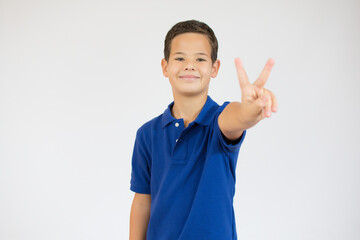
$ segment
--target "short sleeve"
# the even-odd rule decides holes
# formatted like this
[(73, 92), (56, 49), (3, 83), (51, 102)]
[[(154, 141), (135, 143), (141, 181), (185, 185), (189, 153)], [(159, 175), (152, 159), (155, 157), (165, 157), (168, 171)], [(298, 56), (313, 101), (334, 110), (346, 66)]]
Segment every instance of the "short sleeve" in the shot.
[(148, 151), (146, 151), (145, 141), (146, 137), (139, 129), (137, 132), (135, 141), (134, 146), (132, 158), (132, 167), (130, 185), (130, 190), (137, 193), (150, 194), (150, 180), (151, 176), (150, 169), (150, 155)]
[(241, 136), (237, 139), (233, 141), (226, 138), (224, 134), (222, 133), (218, 123), (218, 119), (220, 114), (229, 102), (225, 102), (219, 109), (215, 116), (215, 120), (214, 129), (215, 134), (219, 139), (220, 143), (225, 151), (228, 152), (238, 152), (241, 146), (246, 134), (246, 130), (244, 130)]

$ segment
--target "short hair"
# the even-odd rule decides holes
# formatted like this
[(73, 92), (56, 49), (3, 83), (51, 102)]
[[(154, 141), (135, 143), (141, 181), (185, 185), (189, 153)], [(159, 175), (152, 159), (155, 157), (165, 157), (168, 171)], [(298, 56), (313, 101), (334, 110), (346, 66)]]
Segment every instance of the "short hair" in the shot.
[(211, 55), (212, 63), (214, 63), (217, 59), (218, 46), (218, 42), (216, 37), (213, 31), (208, 25), (203, 22), (202, 22), (195, 20), (189, 20), (185, 21), (179, 22), (172, 27), (168, 32), (165, 39), (164, 44), (164, 57), (167, 62), (168, 62), (170, 53), (172, 40), (178, 35), (184, 33), (198, 33), (206, 35), (208, 37), (211, 48)]

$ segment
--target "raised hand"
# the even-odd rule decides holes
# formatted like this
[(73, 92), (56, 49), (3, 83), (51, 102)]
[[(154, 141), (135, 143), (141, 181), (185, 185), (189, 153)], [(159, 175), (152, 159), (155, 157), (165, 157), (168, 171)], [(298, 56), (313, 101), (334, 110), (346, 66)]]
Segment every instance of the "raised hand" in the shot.
[(240, 58), (235, 58), (235, 64), (238, 78), (241, 90), (241, 99), (242, 103), (249, 104), (254, 104), (259, 108), (257, 120), (261, 120), (268, 116), (268, 119), (271, 115), (271, 112), (276, 112), (278, 109), (278, 105), (277, 100), (274, 94), (270, 90), (263, 88), (268, 79), (272, 68), (274, 64), (274, 59), (269, 59), (265, 65), (265, 66), (257, 80), (252, 84), (249, 81)]

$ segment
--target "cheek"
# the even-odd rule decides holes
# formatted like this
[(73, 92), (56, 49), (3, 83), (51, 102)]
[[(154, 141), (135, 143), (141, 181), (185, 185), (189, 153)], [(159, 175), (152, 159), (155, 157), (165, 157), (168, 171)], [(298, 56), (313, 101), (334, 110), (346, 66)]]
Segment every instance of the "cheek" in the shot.
[(173, 65), (170, 70), (172, 72), (170, 73), (176, 74), (179, 70), (179, 66)]
[(203, 75), (210, 76), (211, 76), (212, 72), (212, 68), (210, 67), (209, 69), (209, 66), (204, 66), (201, 70), (203, 74)]

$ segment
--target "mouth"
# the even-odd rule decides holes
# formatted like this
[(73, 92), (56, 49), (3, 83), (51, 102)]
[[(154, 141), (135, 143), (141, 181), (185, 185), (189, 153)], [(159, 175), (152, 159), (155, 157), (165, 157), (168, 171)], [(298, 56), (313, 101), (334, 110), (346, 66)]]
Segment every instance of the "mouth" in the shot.
[(187, 81), (194, 81), (200, 78), (200, 77), (193, 75), (182, 75), (184, 76), (179, 76), (180, 79)]

